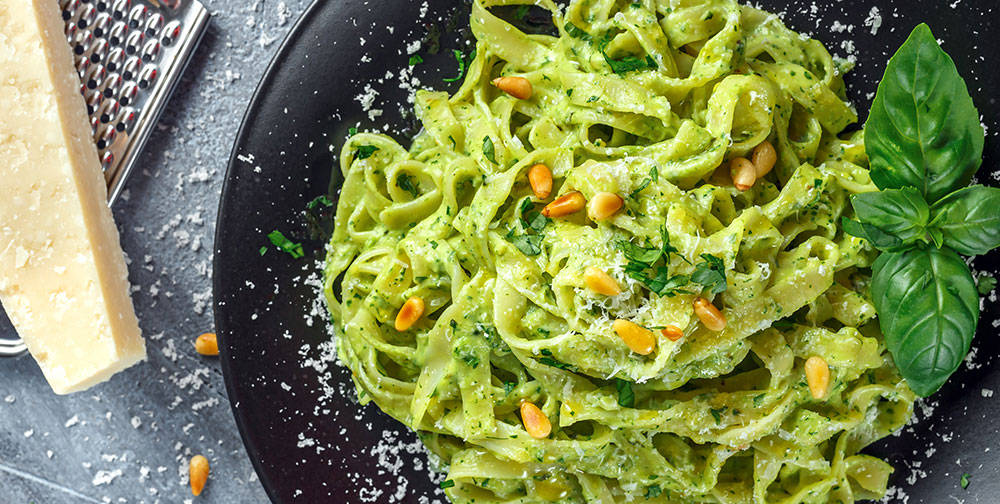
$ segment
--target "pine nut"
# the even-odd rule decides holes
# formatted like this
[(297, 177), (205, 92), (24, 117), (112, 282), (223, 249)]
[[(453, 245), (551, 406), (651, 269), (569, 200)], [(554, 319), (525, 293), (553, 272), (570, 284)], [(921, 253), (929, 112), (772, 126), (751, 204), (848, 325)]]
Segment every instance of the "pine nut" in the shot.
[(642, 355), (648, 355), (654, 351), (656, 344), (656, 339), (652, 332), (632, 322), (620, 319), (617, 319), (613, 324), (613, 329), (631, 350), (636, 353)]
[(493, 80), (492, 84), (509, 95), (518, 99), (527, 100), (531, 98), (533, 94), (533, 88), (531, 82), (527, 79), (523, 77), (511, 76), (513, 77), (500, 77)]
[(621, 293), (621, 289), (617, 282), (609, 275), (604, 271), (598, 268), (590, 266), (586, 268), (584, 274), (584, 280), (586, 284), (592, 291), (608, 296), (615, 296)]
[(727, 326), (727, 321), (725, 317), (718, 308), (713, 305), (710, 301), (702, 297), (698, 297), (693, 302), (694, 312), (705, 327), (712, 331), (722, 331)]
[(826, 395), (830, 380), (830, 372), (828, 364), (823, 358), (816, 356), (812, 356), (804, 363), (804, 368), (807, 381), (811, 394), (815, 399), (820, 400), (824, 399)]
[(545, 164), (536, 164), (528, 171), (528, 178), (534, 194), (538, 199), (545, 199), (549, 197), (551, 193), (553, 185), (552, 175), (550, 169)]
[(423, 314), (425, 309), (425, 304), (421, 298), (413, 296), (406, 301), (399, 311), (395, 320), (395, 329), (401, 332), (410, 329), (420, 318)]
[(217, 356), (219, 353), (217, 337), (215, 333), (206, 333), (199, 336), (198, 337), (195, 342), (195, 348), (198, 353), (205, 356)]
[(573, 191), (557, 198), (542, 209), (542, 214), (547, 217), (555, 218), (567, 216), (582, 210), (586, 205), (586, 200), (580, 191)]
[(672, 341), (677, 341), (684, 336), (683, 330), (678, 327), (674, 325), (668, 325), (661, 330), (661, 334), (669, 340)]
[(203, 490), (208, 478), (210, 469), (208, 460), (203, 455), (197, 455), (191, 458), (189, 465), (189, 477), (191, 489), (194, 496), (199, 496)]
[(529, 401), (525, 400), (520, 403), (520, 409), (523, 425), (530, 436), (536, 439), (543, 439), (549, 436), (552, 428), (550, 420), (546, 416), (539, 407)]
[(622, 208), (624, 204), (624, 200), (616, 194), (605, 192), (600, 192), (593, 196), (588, 205), (588, 217), (593, 221), (604, 220), (610, 218)]
[(775, 148), (769, 141), (765, 140), (754, 148), (752, 156), (752, 163), (756, 169), (756, 179), (764, 178), (763, 177), (772, 170), (777, 160), (777, 154)]
[(730, 166), (730, 173), (732, 177), (734, 185), (738, 190), (743, 191), (749, 190), (754, 184), (757, 178), (755, 166), (747, 158), (737, 158), (731, 159)]

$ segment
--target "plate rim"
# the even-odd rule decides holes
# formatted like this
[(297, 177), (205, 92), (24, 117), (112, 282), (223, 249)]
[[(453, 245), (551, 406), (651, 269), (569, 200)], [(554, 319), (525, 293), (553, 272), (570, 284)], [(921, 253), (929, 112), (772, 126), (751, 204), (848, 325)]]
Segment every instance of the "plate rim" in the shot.
[[(233, 198), (228, 197), (233, 191), (233, 173), (238, 169), (240, 149), (247, 139), (254, 124), (252, 120), (258, 113), (260, 103), (271, 90), (276, 72), (303, 35), (309, 23), (315, 18), (314, 13), (324, 4), (323, 0), (312, 0), (286, 34), (274, 55), (270, 60), (255, 88), (242, 118), (230, 152), (216, 215), (216, 227), (213, 239), (212, 269), (213, 319), (218, 338), (224, 343), (231, 331), (220, 313), (226, 308), (220, 293), (223, 289), (221, 250), (219, 246), (225, 227), (220, 224)], [(226, 396), (244, 448), (259, 480), (270, 501), (274, 503), (280, 502), (275, 487), (270, 480), (269, 473), (265, 470), (257, 443), (249, 433), (249, 421), (238, 406), (240, 394), (232, 367), (232, 357), (227, 344), (219, 344), (220, 365), (226, 390)]]

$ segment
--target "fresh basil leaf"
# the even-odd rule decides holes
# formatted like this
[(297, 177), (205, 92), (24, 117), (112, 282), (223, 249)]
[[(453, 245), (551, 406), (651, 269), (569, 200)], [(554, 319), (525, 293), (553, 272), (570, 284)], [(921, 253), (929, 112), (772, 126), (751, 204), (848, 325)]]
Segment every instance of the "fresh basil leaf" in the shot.
[(960, 484), (963, 489), (967, 489), (969, 485), (971, 475), (968, 473), (963, 473), (960, 478)]
[(307, 209), (311, 210), (316, 208), (321, 205), (327, 207), (333, 206), (332, 200), (326, 195), (322, 195), (310, 201), (307, 205)]
[(726, 278), (725, 265), (722, 259), (710, 254), (701, 254), (701, 257), (704, 261), (696, 265), (695, 270), (691, 276), (691, 281), (700, 284), (709, 290), (713, 294), (718, 294), (727, 290), (727, 282)]
[(616, 379), (616, 387), (618, 394), (618, 404), (623, 407), (633, 408), (635, 398), (633, 390), (630, 382), (622, 379)]
[(415, 54), (410, 57), (408, 62), (410, 67), (411, 66), (415, 66), (416, 65), (424, 62), (423, 58), (419, 55)]
[(357, 150), (356, 159), (366, 159), (372, 156), (379, 148), (375, 146), (371, 145), (358, 146)]
[(974, 185), (954, 192), (935, 203), (932, 209), (932, 228), (939, 231), (943, 238), (943, 243), (961, 254), (969, 256), (982, 255), (1000, 246), (1000, 189), (978, 185)]
[(989, 294), (996, 287), (997, 283), (997, 279), (992, 276), (987, 274), (983, 274), (978, 278), (977, 283), (977, 291), (981, 296), (985, 296)]
[(445, 489), (450, 488), (455, 486), (455, 482), (452, 480), (443, 480), (439, 485), (440, 489)]
[(639, 263), (649, 266), (656, 262), (662, 255), (662, 248), (658, 247), (643, 247), (629, 242), (625, 240), (618, 240), (614, 243), (618, 249), (622, 251), (625, 257), (629, 261)]
[(905, 251), (883, 253), (872, 266), (873, 274), (870, 289), (886, 344), (898, 369), (913, 391), (925, 398), (937, 391), (961, 364), (969, 349), (979, 319), (979, 297), (969, 268), (956, 252), (947, 247), (940, 249), (923, 244)]
[(491, 137), (486, 135), (483, 140), (483, 153), (486, 158), (494, 164), (498, 164), (496, 160), (495, 153), (495, 147)]
[(864, 131), (864, 141), (870, 162), (872, 180), (881, 189), (915, 186), (932, 203), (968, 183), (981, 164), (984, 139), (984, 131), (979, 121), (979, 114), (953, 61), (940, 47), (927, 24), (919, 24), (888, 63), (884, 76), (879, 85)]
[(850, 232), (856, 228), (852, 225), (848, 233), (870, 240), (873, 245), (882, 250), (893, 251), (908, 247), (917, 242), (924, 239), (927, 234), (926, 229), (930, 214), (930, 210), (921, 193), (912, 187), (907, 187), (900, 189), (891, 189), (854, 195), (851, 199), (857, 217), (865, 231), (866, 237)]
[(542, 233), (547, 225), (552, 222), (552, 219), (546, 217), (539, 212), (535, 211), (530, 213), (526, 217), (526, 229), (530, 229), (537, 233)]
[(866, 240), (879, 250), (890, 251), (898, 251), (907, 248), (901, 239), (893, 235), (882, 232), (879, 228), (866, 223), (862, 223), (842, 217), (842, 227), (847, 234)]
[(522, 200), (522, 201), (519, 207), (520, 214), (523, 216), (534, 207), (534, 205), (530, 198), (526, 198)]

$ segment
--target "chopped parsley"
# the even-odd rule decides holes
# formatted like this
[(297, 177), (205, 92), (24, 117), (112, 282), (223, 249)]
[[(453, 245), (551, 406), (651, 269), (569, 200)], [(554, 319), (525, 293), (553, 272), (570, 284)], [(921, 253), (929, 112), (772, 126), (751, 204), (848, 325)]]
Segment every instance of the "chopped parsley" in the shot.
[(570, 364), (564, 363), (547, 356), (540, 359), (539, 360), (540, 363), (555, 367), (561, 369), (566, 369), (570, 367)]
[(702, 254), (701, 257), (705, 261), (696, 265), (695, 271), (691, 276), (692, 281), (702, 285), (713, 294), (718, 294), (727, 290), (727, 283), (726, 279), (725, 266), (722, 259), (710, 254)]
[(356, 155), (357, 159), (366, 159), (372, 156), (379, 148), (375, 146), (371, 145), (364, 145), (357, 148)]
[(480, 363), (480, 359), (473, 354), (462, 351), (461, 352), (457, 347), (454, 351), (455, 356), (462, 360), (466, 365), (473, 369), (477, 368)]
[(996, 278), (988, 274), (984, 274), (978, 278), (977, 288), (978, 292), (981, 296), (985, 296), (989, 294), (996, 286), (997, 282)]
[(658, 484), (654, 484), (647, 487), (645, 497), (646, 499), (658, 497), (663, 493), (661, 488)]
[(413, 177), (405, 173), (400, 173), (396, 179), (396, 184), (399, 188), (412, 194), (413, 198), (419, 197), (419, 183), (415, 182)]
[(439, 486), (441, 489), (445, 489), (450, 488), (455, 486), (455, 482), (452, 480), (445, 480), (440, 483)]
[(517, 383), (513, 382), (504, 382), (503, 385), (505, 395), (510, 395), (511, 392), (517, 387)]
[(259, 254), (262, 256), (266, 254), (267, 250), (268, 250), (266, 246), (262, 246), (259, 250)]
[(960, 480), (960, 484), (963, 489), (967, 489), (970, 483), (969, 478), (972, 476), (968, 473), (963, 473), (961, 476)]
[(287, 253), (296, 259), (304, 257), (304, 251), (302, 245), (299, 243), (295, 243), (289, 240), (278, 230), (275, 230), (268, 234), (268, 236), (272, 244), (282, 251)]
[(482, 150), (485, 157), (494, 164), (498, 164), (496, 160), (495, 153), (495, 146), (490, 136), (486, 136), (483, 140), (483, 146)]
[(409, 64), (410, 66), (414, 66), (416, 65), (424, 62), (423, 58), (419, 55), (417, 54), (413, 54), (409, 59)]
[(602, 38), (598, 44), (599, 49), (605, 60), (611, 68), (614, 73), (621, 75), (631, 72), (646, 70), (653, 70), (658, 68), (658, 66), (651, 56), (647, 55), (644, 60), (635, 56), (629, 56), (619, 59), (614, 59), (610, 57), (606, 51), (608, 45), (612, 39), (610, 32)]
[(467, 68), (470, 67), (472, 62), (476, 56), (476, 52), (474, 49), (467, 57), (459, 50), (453, 50), (454, 56), (459, 65), (457, 77), (451, 78), (446, 78), (442, 80), (445, 82), (455, 82), (461, 80), (465, 75)]
[(710, 413), (715, 420), (716, 424), (720, 424), (721, 422), (722, 415), (724, 415), (728, 409), (728, 407), (724, 406), (720, 408), (711, 408)]
[(623, 407), (633, 408), (634, 404), (635, 398), (631, 383), (625, 380), (620, 379), (616, 379), (616, 387), (618, 395), (618, 404)]
[(591, 103), (595, 102), (599, 100), (599, 97), (597, 96), (590, 96), (587, 101), (587, 103)]
[(567, 22), (564, 27), (564, 29), (571, 37), (579, 39), (586, 41), (592, 41), (592, 36), (588, 33), (575, 25), (571, 22)]
[(636, 189), (631, 192), (629, 196), (630, 198), (634, 199), (644, 190), (652, 183), (658, 182), (658, 168), (654, 165), (650, 170), (649, 177), (645, 178)]
[(332, 200), (326, 195), (322, 195), (310, 201), (307, 205), (307, 209), (311, 210), (316, 208), (321, 205), (327, 207), (333, 206)]

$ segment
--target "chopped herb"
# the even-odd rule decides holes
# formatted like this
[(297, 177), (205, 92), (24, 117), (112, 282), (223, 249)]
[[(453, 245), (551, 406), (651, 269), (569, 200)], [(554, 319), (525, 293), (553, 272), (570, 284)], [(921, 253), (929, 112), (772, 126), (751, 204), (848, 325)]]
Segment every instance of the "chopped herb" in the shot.
[(262, 256), (266, 254), (267, 250), (268, 250), (266, 246), (262, 246), (259, 250), (259, 254)]
[(445, 82), (455, 82), (461, 80), (465, 75), (466, 69), (471, 66), (472, 61), (475, 59), (476, 53), (474, 49), (467, 57), (459, 50), (453, 50), (454, 56), (459, 65), (457, 77), (451, 78), (446, 78), (442, 80)]
[(436, 249), (438, 246), (438, 242), (434, 241), (431, 241), (429, 242), (432, 248), (432, 249)]
[(457, 143), (453, 136), (449, 134), (448, 138), (451, 142), (453, 149), (457, 149)]
[(490, 136), (486, 136), (483, 140), (483, 153), (486, 158), (494, 164), (498, 164), (496, 160), (495, 153), (495, 147), (493, 142)]
[(424, 62), (423, 58), (419, 55), (417, 54), (413, 54), (409, 59), (409, 64), (410, 66), (414, 66), (416, 65)]
[(716, 424), (720, 424), (722, 415), (724, 415), (728, 409), (728, 407), (724, 406), (720, 408), (711, 408), (710, 413), (715, 420)]
[(516, 10), (515, 14), (515, 18), (519, 20), (523, 20), (528, 13), (531, 6), (526, 5), (522, 5)]
[(981, 296), (985, 296), (989, 294), (995, 287), (997, 283), (997, 279), (993, 276), (986, 274), (982, 274), (978, 279), (977, 288), (978, 292)]
[(605, 60), (611, 68), (614, 73), (621, 75), (634, 71), (651, 70), (657, 69), (658, 66), (651, 56), (647, 55), (644, 60), (635, 56), (627, 56), (621, 59), (614, 59), (609, 56), (606, 51), (608, 45), (612, 39), (609, 31), (600, 41), (598, 46)]
[(969, 478), (972, 476), (968, 473), (963, 473), (961, 476), (960, 480), (960, 484), (963, 489), (967, 489), (970, 483)]
[(597, 96), (590, 96), (587, 101), (587, 103), (590, 103), (595, 102), (599, 100), (599, 97)]
[(510, 395), (511, 392), (517, 387), (517, 383), (513, 382), (504, 382), (503, 385), (505, 395)]
[(646, 499), (658, 497), (663, 493), (661, 488), (658, 484), (654, 484), (647, 487), (645, 497)]
[(542, 250), (541, 247), (544, 237), (543, 235), (520, 235), (516, 234), (516, 230), (512, 228), (505, 238), (519, 250), (526, 255), (531, 256), (540, 254)]
[(704, 262), (697, 264), (694, 272), (691, 277), (692, 281), (702, 285), (706, 288), (713, 294), (717, 294), (727, 290), (727, 283), (726, 279), (725, 266), (722, 259), (710, 254), (702, 254), (701, 256)]
[(452, 480), (445, 480), (440, 483), (439, 486), (441, 489), (445, 489), (450, 488), (455, 486), (455, 482)]
[(520, 214), (523, 216), (530, 210), (534, 207), (534, 205), (530, 198), (525, 198), (521, 203), (519, 207)]
[(571, 22), (567, 22), (564, 27), (564, 29), (571, 37), (580, 39), (586, 41), (592, 41), (592, 36), (588, 33), (575, 25)]
[(616, 379), (616, 387), (618, 394), (618, 404), (623, 407), (633, 408), (634, 406), (635, 395), (630, 382), (620, 379)]
[(276, 230), (268, 234), (268, 237), (273, 245), (277, 247), (280, 250), (289, 254), (296, 259), (303, 257), (305, 255), (301, 244), (290, 241), (280, 231)]
[(574, 90), (573, 88), (566, 90), (566, 93), (568, 97), (572, 97)]
[(324, 206), (329, 207), (333, 206), (333, 203), (328, 196), (322, 195), (310, 201), (307, 205), (307, 209), (314, 209), (320, 205)]
[(652, 183), (658, 182), (658, 168), (654, 165), (649, 172), (649, 177), (644, 179), (637, 188), (630, 193), (629, 197), (634, 199), (644, 190)]
[(468, 353), (461, 352), (456, 348), (454, 352), (456, 356), (460, 358), (465, 364), (474, 369), (478, 367), (480, 360), (478, 357), (472, 354)]
[(753, 398), (753, 403), (754, 407), (759, 407), (763, 400), (766, 396), (766, 394), (759, 394)]
[(356, 155), (357, 159), (366, 159), (372, 156), (379, 148), (375, 146), (371, 145), (364, 145), (357, 148)]
[(348, 133), (349, 133), (349, 137), (353, 137), (354, 136), (358, 133), (358, 129), (355, 127), (350, 127)]
[(406, 173), (400, 173), (396, 179), (396, 184), (399, 188), (412, 194), (413, 198), (419, 197), (419, 183), (416, 183), (413, 177)]
[(566, 369), (570, 367), (570, 364), (564, 363), (554, 359), (550, 357), (542, 357), (539, 361), (540, 363), (555, 367), (561, 369)]

